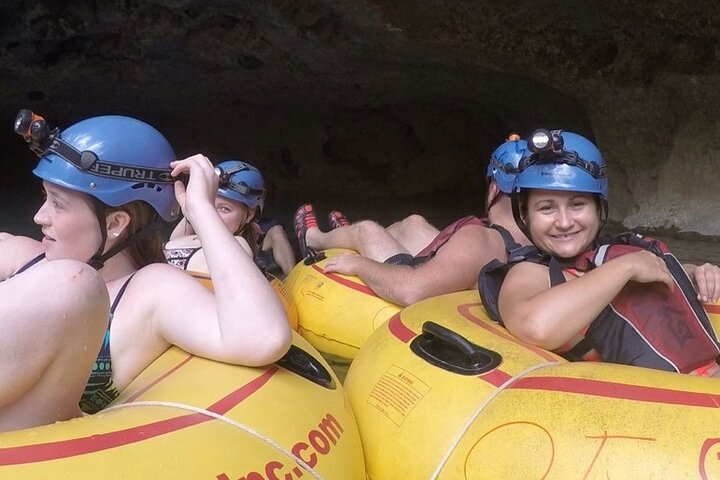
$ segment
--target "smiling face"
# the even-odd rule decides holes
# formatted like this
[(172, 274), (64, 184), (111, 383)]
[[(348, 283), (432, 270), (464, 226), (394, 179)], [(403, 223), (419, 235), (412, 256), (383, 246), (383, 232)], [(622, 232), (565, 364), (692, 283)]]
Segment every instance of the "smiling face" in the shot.
[(43, 185), (46, 197), (43, 204), (34, 216), (35, 223), (42, 227), (43, 238), (42, 242), (46, 249), (46, 256), (48, 260), (61, 259), (72, 259), (87, 262), (98, 249), (102, 240), (99, 224), (93, 205), (92, 199), (88, 195), (78, 192), (44, 181)]
[(526, 204), (523, 209), (526, 213), (525, 220), (529, 228), (533, 243), (542, 251), (557, 257), (567, 259), (573, 258), (591, 248), (601, 226), (600, 215), (597, 204), (593, 195), (589, 193), (548, 190), (531, 190), (527, 197)]
[(220, 215), (223, 222), (231, 233), (237, 235), (243, 226), (244, 226), (252, 220), (254, 216), (254, 212), (250, 212), (247, 206), (239, 202), (217, 195), (215, 201), (215, 205), (217, 210)]

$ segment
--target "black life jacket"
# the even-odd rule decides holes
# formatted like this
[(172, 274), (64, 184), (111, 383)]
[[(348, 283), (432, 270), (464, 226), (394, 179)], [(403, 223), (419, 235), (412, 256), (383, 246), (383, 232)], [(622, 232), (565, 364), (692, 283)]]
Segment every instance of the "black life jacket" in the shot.
[(492, 319), (502, 324), (497, 305), (500, 289), (505, 276), (511, 266), (524, 260), (548, 266), (552, 286), (564, 283), (563, 269), (569, 266), (580, 272), (587, 272), (618, 256), (645, 249), (663, 259), (677, 285), (673, 291), (659, 283), (642, 284), (630, 281), (613, 300), (588, 327), (582, 339), (571, 349), (560, 353), (570, 360), (579, 360), (592, 350), (597, 351), (603, 361), (685, 373), (711, 363), (720, 353), (718, 338), (701, 303), (697, 299), (693, 284), (680, 263), (662, 242), (632, 233), (626, 233), (601, 241), (596, 248), (576, 258), (572, 265), (562, 265), (558, 260), (529, 246), (512, 252), (507, 263), (493, 261), (482, 269), (478, 281), (478, 286), (483, 303)]

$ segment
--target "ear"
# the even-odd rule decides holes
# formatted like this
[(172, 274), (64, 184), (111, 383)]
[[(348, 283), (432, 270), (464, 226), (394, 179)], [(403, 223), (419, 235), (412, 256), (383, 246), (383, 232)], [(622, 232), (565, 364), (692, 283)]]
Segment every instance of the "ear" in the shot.
[(501, 193), (495, 181), (491, 181), (489, 185), (488, 186), (488, 200), (492, 200), (500, 193)]
[(123, 234), (128, 228), (131, 218), (128, 212), (121, 210), (114, 210), (106, 215), (106, 226), (108, 238), (116, 238)]
[(490, 208), (494, 205), (497, 200), (498, 196), (502, 193), (499, 189), (496, 182), (493, 180), (489, 182), (487, 187), (486, 202), (486, 209), (489, 213)]
[(252, 222), (257, 217), (258, 213), (258, 209), (256, 206), (256, 208), (252, 210), (252, 212), (249, 211), (248, 216), (246, 220), (246, 225)]

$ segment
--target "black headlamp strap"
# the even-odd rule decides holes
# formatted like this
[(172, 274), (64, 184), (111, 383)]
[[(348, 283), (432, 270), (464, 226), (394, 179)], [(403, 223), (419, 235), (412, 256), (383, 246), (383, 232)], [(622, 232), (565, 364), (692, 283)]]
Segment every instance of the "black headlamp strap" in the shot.
[(120, 180), (157, 183), (173, 183), (174, 181), (170, 169), (158, 169), (141, 167), (105, 161), (100, 159), (93, 151), (79, 151), (58, 137), (54, 137), (50, 143), (45, 153), (54, 153), (70, 163), (79, 169), (101, 177), (116, 179)]
[(228, 186), (227, 188), (231, 190), (235, 191), (243, 195), (261, 195), (265, 193), (264, 189), (258, 189), (252, 188), (243, 183), (229, 182)]
[(231, 179), (233, 175), (244, 170), (250, 170), (250, 168), (244, 165), (239, 165), (231, 168), (225, 169), (218, 167), (216, 167), (219, 172), (219, 186), (220, 188), (232, 190), (243, 195), (261, 195), (265, 193), (265, 189), (255, 189), (243, 183), (233, 182)]
[(517, 171), (521, 172), (530, 166), (534, 165), (551, 164), (565, 164), (578, 167), (585, 171), (594, 178), (601, 179), (607, 177), (607, 170), (606, 165), (599, 165), (594, 162), (590, 162), (583, 159), (574, 151), (564, 149), (560, 155), (552, 153), (535, 153), (521, 160), (518, 167)]
[(494, 155), (491, 159), (492, 166), (497, 169), (507, 174), (517, 174), (520, 169), (511, 163), (504, 163), (500, 162)]

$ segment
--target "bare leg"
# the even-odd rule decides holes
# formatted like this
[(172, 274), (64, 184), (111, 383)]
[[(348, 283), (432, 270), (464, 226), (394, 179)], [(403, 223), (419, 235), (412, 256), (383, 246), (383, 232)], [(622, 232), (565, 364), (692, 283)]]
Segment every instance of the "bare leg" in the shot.
[(308, 229), (306, 239), (308, 246), (320, 250), (332, 248), (344, 248), (356, 250), (362, 255), (376, 261), (381, 262), (394, 255), (408, 252), (383, 226), (373, 221), (363, 220), (344, 227), (340, 227), (324, 233), (317, 228)]
[(434, 240), (440, 232), (437, 228), (432, 225), (421, 215), (413, 214), (404, 219), (391, 225), (387, 229), (388, 233), (393, 236), (400, 245), (412, 255), (415, 256)]
[(0, 399), (0, 431), (25, 428), (68, 419), (80, 415), (78, 403), (100, 347), (108, 321), (109, 303), (107, 288), (98, 273), (86, 264), (68, 260), (58, 260), (39, 264), (19, 275), (0, 283)]
[(273, 257), (275, 261), (285, 274), (289, 273), (296, 263), (295, 255), (284, 228), (280, 225), (275, 225), (269, 229), (263, 241), (262, 251), (272, 250)]

